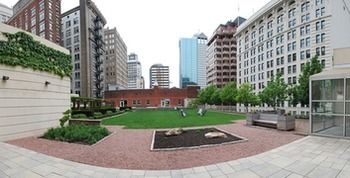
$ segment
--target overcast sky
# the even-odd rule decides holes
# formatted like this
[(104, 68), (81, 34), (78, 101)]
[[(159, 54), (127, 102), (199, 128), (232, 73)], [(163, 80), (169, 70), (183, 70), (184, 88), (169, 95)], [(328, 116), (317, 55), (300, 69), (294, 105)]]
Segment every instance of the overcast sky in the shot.
[[(155, 63), (159, 63), (170, 66), (170, 76), (171, 86), (179, 87), (179, 50), (178, 43), (180, 38), (185, 37), (192, 37), (194, 33), (203, 32), (210, 37), (219, 24), (223, 24), (235, 18), (239, 15), (245, 18), (249, 18), (253, 13), (257, 11), (271, 0), (93, 0), (105, 17), (107, 21), (106, 27), (117, 28), (127, 46), (128, 54), (134, 52), (138, 55), (142, 65), (142, 73), (145, 79), (147, 89), (149, 86), (149, 67)], [(79, 5), (79, 0), (62, 0), (62, 13)], [(12, 7), (18, 0), (0, 0), (0, 2)]]

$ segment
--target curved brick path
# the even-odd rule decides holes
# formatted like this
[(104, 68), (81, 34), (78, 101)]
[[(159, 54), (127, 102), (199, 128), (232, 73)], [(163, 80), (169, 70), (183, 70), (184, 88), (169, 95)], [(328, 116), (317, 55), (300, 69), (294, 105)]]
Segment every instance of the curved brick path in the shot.
[(274, 177), (278, 178), (287, 177), (291, 178), (298, 177), (313, 177), (317, 178), (326, 177), (350, 177), (350, 140), (326, 138), (313, 136), (309, 136), (272, 150), (257, 155), (226, 162), (204, 166), (184, 169), (156, 171), (146, 170), (133, 170), (106, 168), (88, 165), (56, 158), (32, 151), (5, 143), (0, 143), (0, 178), (12, 177), (16, 178), (57, 177), (133, 177), (197, 177), (203, 178), (208, 177), (241, 177), (245, 178), (264, 177)]

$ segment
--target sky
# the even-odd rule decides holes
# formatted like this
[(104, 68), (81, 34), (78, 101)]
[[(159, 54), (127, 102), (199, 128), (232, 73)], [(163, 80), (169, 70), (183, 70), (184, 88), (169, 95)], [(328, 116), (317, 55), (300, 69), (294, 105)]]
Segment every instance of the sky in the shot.
[[(145, 79), (145, 86), (149, 89), (149, 69), (151, 65), (158, 63), (169, 66), (170, 70), (170, 86), (179, 87), (179, 38), (191, 38), (195, 33), (202, 32), (210, 38), (218, 25), (223, 24), (230, 20), (234, 20), (238, 16), (248, 18), (271, 0), (93, 0), (108, 22), (105, 27), (116, 28), (123, 39), (127, 46), (128, 54), (132, 52), (137, 53), (142, 66), (142, 74)], [(79, 0), (62, 0), (61, 11), (65, 12), (79, 5)], [(11, 7), (19, 0), (0, 0), (0, 2)]]

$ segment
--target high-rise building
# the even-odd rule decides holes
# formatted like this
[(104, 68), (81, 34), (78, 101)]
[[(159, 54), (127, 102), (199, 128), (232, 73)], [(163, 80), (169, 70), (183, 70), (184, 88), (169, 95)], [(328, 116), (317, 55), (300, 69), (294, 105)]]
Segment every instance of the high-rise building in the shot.
[(238, 85), (245, 83), (250, 83), (255, 92), (262, 91), (272, 77), (280, 72), (286, 83), (291, 84), (297, 84), (299, 75), (305, 63), (313, 57), (317, 55), (318, 59), (326, 70), (332, 68), (332, 63), (333, 49), (348, 47), (350, 46), (350, 34), (347, 29), (350, 29), (350, 0), (334, 0), (330, 1), (324, 0), (314, 0), (310, 1), (300, 0), (272, 0), (240, 26), (238, 27), (236, 35), (237, 39), (238, 57)]
[(62, 14), (62, 40), (63, 46), (71, 51), (73, 68), (71, 90), (72, 92), (84, 97), (95, 97), (99, 98), (102, 97), (104, 84), (103, 77), (103, 68), (104, 54), (103, 27), (106, 23), (105, 18), (96, 6), (91, 0), (80, 0), (80, 5)]
[(20, 0), (13, 6), (13, 16), (6, 22), (10, 25), (27, 31), (53, 42), (57, 44), (61, 44), (61, 0)]
[(128, 81), (127, 85), (129, 89), (140, 89), (144, 88), (144, 83), (142, 75), (142, 70), (140, 61), (138, 59), (138, 55), (134, 53), (132, 53), (128, 56), (127, 67), (127, 81)]
[(201, 87), (206, 87), (206, 59), (207, 61), (206, 50), (207, 37), (204, 33), (195, 34), (192, 38), (181, 38), (179, 42), (180, 56), (180, 88), (186, 88), (187, 85), (198, 85)]
[(169, 66), (165, 66), (161, 64), (155, 64), (150, 67), (150, 73), (149, 71), (150, 77), (150, 88), (152, 88), (155, 86), (157, 86), (161, 88), (169, 88), (170, 84), (169, 77)]
[(11, 18), (13, 14), (13, 12), (11, 8), (1, 3), (0, 4), (0, 22), (3, 23), (7, 22), (7, 20)]
[(236, 59), (237, 55), (236, 40), (233, 36), (239, 24), (244, 23), (245, 19), (241, 17), (237, 17), (234, 21), (230, 21), (225, 24), (220, 24), (214, 32), (208, 43), (207, 53), (208, 57), (207, 66), (207, 71), (206, 75), (207, 79), (207, 85), (214, 85), (219, 88), (221, 88), (231, 81), (237, 81), (237, 63)]
[(127, 51), (127, 47), (120, 35), (117, 31), (116, 28), (110, 29), (108, 28), (104, 30), (105, 51), (104, 74), (105, 86), (106, 90), (114, 90), (117, 88), (126, 89), (127, 87), (127, 57), (128, 59)]

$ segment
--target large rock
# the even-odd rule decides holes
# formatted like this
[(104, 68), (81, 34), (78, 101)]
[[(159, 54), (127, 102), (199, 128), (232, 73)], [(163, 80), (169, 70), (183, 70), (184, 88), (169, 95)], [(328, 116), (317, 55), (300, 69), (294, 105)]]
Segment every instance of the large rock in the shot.
[(227, 138), (227, 135), (225, 133), (219, 132), (209, 132), (205, 134), (205, 137), (208, 138)]
[(181, 135), (179, 134), (183, 133), (183, 129), (179, 128), (175, 128), (177, 129), (172, 129), (166, 132), (165, 135), (168, 136), (172, 136)]

